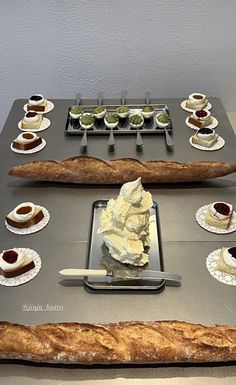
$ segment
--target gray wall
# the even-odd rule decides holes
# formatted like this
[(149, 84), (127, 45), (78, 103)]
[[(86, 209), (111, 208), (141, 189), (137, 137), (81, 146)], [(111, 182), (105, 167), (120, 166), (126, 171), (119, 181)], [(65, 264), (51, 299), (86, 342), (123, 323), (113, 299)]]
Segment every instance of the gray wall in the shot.
[(15, 98), (28, 98), (32, 93), (41, 92), (48, 98), (71, 98), (79, 90), (85, 97), (95, 97), (97, 90), (103, 90), (106, 97), (119, 97), (121, 89), (127, 89), (130, 96), (144, 96), (144, 91), (149, 90), (154, 97), (185, 97), (190, 93), (196, 91), (221, 98), (226, 110), (231, 111), (236, 110), (236, 0), (230, 0), (178, 0), (59, 0), (0, 0), (0, 128), (2, 127), (12, 104)]

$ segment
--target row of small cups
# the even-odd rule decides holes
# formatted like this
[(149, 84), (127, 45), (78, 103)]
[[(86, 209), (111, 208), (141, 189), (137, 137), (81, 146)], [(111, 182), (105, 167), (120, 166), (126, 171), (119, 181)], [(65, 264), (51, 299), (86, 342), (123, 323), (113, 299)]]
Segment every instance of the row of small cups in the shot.
[[(107, 128), (113, 129), (117, 126), (119, 122), (119, 118), (126, 118), (129, 116), (130, 125), (134, 128), (140, 128), (144, 123), (144, 119), (151, 119), (155, 112), (152, 106), (147, 106), (140, 112), (130, 111), (127, 106), (123, 106), (117, 107), (115, 113), (108, 113), (105, 107), (100, 106), (96, 108), (94, 113), (83, 112), (83, 108), (75, 106), (70, 109), (69, 113), (72, 119), (79, 119), (81, 127), (85, 129), (90, 129), (93, 125), (96, 119), (104, 119), (104, 122)], [(159, 127), (164, 127), (168, 126), (170, 122), (170, 118), (168, 114), (162, 112), (156, 115), (156, 122)], [(165, 115), (164, 117), (168, 122), (162, 122), (157, 119), (161, 116), (159, 115)], [(77, 109), (77, 113), (73, 112)], [(98, 110), (96, 113), (96, 109)]]

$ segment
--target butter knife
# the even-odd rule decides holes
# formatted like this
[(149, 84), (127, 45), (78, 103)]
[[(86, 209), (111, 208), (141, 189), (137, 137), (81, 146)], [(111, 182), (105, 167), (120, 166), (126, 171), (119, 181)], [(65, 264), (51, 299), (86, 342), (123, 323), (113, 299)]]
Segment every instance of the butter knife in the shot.
[(163, 280), (172, 282), (180, 284), (182, 277), (177, 274), (170, 273), (163, 271), (148, 270), (144, 270), (137, 275), (139, 276), (133, 276), (128, 274), (127, 271), (124, 274), (124, 270), (120, 270), (86, 269), (77, 269), (69, 268), (68, 269), (64, 269), (59, 272), (62, 277), (69, 279), (76, 279), (82, 277), (105, 277), (109, 283), (115, 280), (119, 279), (124, 280), (141, 280), (158, 281)]

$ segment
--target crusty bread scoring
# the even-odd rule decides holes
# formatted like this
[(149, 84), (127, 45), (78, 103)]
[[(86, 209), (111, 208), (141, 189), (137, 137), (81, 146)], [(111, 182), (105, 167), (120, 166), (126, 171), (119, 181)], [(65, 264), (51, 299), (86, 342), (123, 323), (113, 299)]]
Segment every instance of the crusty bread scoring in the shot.
[(204, 161), (200, 162), (184, 163), (154, 160), (142, 162), (136, 159), (128, 158), (124, 158), (105, 161), (101, 159), (91, 157), (79, 156), (60, 161), (52, 160), (44, 160), (36, 161), (13, 167), (9, 171), (9, 175), (35, 180), (57, 181), (62, 182), (84, 184), (121, 184), (142, 177), (142, 183), (165, 183), (184, 182), (199, 181), (224, 176), (236, 171), (236, 164), (232, 164), (220, 162), (216, 162)]
[(137, 322), (132, 321), (110, 324), (101, 324), (57, 323), (29, 326), (0, 322), (0, 359), (20, 359), (38, 362), (64, 363), (69, 364), (73, 363), (89, 365), (94, 364), (118, 364), (122, 363), (131, 364), (156, 363), (199, 362), (236, 361), (236, 326), (230, 326), (220, 325), (208, 327), (202, 325), (176, 321)]

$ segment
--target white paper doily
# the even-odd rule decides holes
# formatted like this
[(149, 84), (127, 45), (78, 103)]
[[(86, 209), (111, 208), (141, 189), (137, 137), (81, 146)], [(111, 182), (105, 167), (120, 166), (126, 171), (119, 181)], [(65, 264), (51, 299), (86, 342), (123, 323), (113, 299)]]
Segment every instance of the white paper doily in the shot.
[(200, 150), (205, 151), (213, 151), (221, 149), (225, 144), (225, 140), (220, 136), (219, 136), (216, 143), (211, 147), (205, 147), (198, 144), (192, 142), (192, 137), (190, 137), (189, 142), (191, 145), (193, 147)]
[(45, 130), (49, 127), (51, 123), (49, 119), (44, 117), (43, 117), (40, 127), (38, 129), (34, 128), (30, 129), (23, 129), (22, 126), (22, 120), (18, 122), (18, 128), (22, 131), (39, 132)]
[(208, 256), (206, 260), (206, 266), (209, 272), (214, 278), (223, 283), (229, 285), (236, 286), (236, 276), (217, 270), (216, 267), (219, 260), (220, 256), (221, 249), (216, 249), (218, 250), (215, 250), (211, 253)]
[(41, 209), (44, 215), (44, 218), (38, 223), (27, 228), (19, 229), (21, 228), (15, 228), (11, 226), (5, 221), (5, 225), (8, 230), (16, 234), (24, 235), (34, 233), (39, 231), (45, 227), (48, 223), (50, 218), (50, 215), (47, 209), (41, 206), (35, 205), (36, 207)]
[[(188, 112), (193, 112), (196, 110), (186, 107), (186, 104), (187, 100), (184, 100), (181, 104), (181, 108)], [(210, 110), (212, 107), (211, 103), (208, 102), (207, 106), (203, 109)]]
[[(52, 102), (48, 100), (47, 99), (47, 104), (45, 110), (46, 111), (35, 111), (39, 114), (44, 114), (49, 112), (53, 110), (54, 106), (53, 102)], [(28, 112), (27, 108), (27, 104), (29, 103), (26, 103), (23, 108), (25, 112)]]
[(213, 226), (206, 223), (205, 219), (205, 215), (207, 212), (210, 205), (206, 205), (199, 208), (196, 213), (196, 220), (199, 225), (206, 230), (213, 233), (220, 234), (227, 234), (236, 231), (236, 212), (234, 211), (233, 211), (230, 225), (228, 229), (224, 229)]
[(39, 145), (29, 150), (20, 150), (13, 147), (13, 143), (11, 143), (11, 147), (10, 145), (12, 151), (16, 153), (23, 154), (27, 154), (25, 155), (35, 153), (40, 151), (46, 146), (46, 142), (42, 137), (42, 143)]
[(18, 250), (22, 252), (33, 259), (35, 266), (34, 268), (16, 277), (12, 278), (5, 278), (4, 276), (0, 275), (0, 285), (7, 286), (18, 286), (23, 284), (31, 280), (37, 275), (41, 268), (41, 259), (39, 255), (34, 250), (26, 248), (15, 248)]
[[(212, 123), (206, 126), (205, 127), (205, 128), (209, 128), (213, 129), (217, 127), (218, 125), (218, 120), (214, 117), (212, 117)], [(196, 130), (200, 129), (194, 125), (190, 123), (189, 122), (189, 117), (187, 117), (185, 121), (186, 125), (191, 128), (195, 130)]]

